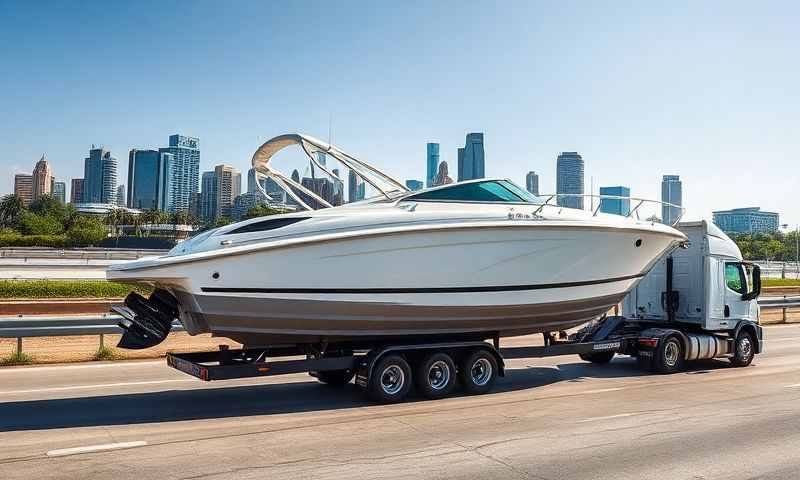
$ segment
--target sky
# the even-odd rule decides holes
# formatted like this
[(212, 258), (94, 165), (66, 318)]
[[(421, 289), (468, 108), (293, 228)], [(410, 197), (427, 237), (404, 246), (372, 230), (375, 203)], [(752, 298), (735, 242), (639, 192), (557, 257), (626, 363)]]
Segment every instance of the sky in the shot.
[(165, 146), (171, 133), (200, 137), (202, 171), (224, 162), (246, 172), (253, 152), (261, 143), (282, 133), (301, 132), (327, 140), (330, 122), (333, 144), (401, 179), (424, 179), (426, 142), (440, 142), (442, 158), (455, 168), (457, 151), (468, 132), (485, 132), (486, 176), (509, 178), (522, 185), (529, 170), (539, 173), (541, 193), (555, 192), (555, 159), (560, 151), (579, 151), (586, 163), (586, 186), (630, 186), (632, 196), (659, 199), (662, 174), (681, 175), (687, 218), (710, 218), (712, 210), (754, 206), (781, 213), (781, 223), (800, 224), (800, 93), (800, 2), (673, 1), (427, 2), (102, 1), (94, 2), (0, 0), (0, 176), (0, 194), (13, 190), (13, 173), (28, 172), (45, 152), (59, 181), (83, 177), (83, 160), (92, 144), (106, 146), (119, 160), (119, 182), (126, 183), (128, 150)]

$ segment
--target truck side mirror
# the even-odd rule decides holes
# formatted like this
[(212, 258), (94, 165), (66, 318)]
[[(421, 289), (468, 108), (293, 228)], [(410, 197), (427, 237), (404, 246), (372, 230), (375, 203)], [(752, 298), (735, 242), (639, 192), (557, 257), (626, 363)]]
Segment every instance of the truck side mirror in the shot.
[(749, 292), (742, 295), (742, 300), (747, 301), (755, 299), (759, 296), (761, 292), (761, 288), (760, 267), (757, 265), (752, 265), (752, 291)]

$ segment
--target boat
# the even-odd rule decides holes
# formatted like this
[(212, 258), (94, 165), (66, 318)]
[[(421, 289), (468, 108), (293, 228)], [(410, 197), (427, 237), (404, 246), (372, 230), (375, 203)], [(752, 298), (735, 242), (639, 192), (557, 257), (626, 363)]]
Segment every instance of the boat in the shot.
[[(164, 340), (176, 320), (191, 334), (211, 333), (251, 347), (275, 345), (370, 345), (391, 339), (481, 339), (566, 330), (602, 316), (621, 301), (665, 253), (688, 240), (680, 231), (659, 222), (639, 219), (637, 212), (645, 200), (627, 199), (634, 206), (628, 215), (614, 215), (559, 206), (559, 196), (536, 197), (506, 179), (480, 179), (413, 191), (371, 165), (311, 136), (290, 133), (265, 142), (252, 157), (254, 171), (283, 188), (298, 211), (246, 220), (204, 232), (178, 244), (168, 254), (111, 265), (106, 272), (109, 281), (150, 285), (155, 289), (149, 298), (131, 292), (123, 306), (115, 307), (125, 331), (119, 346), (125, 348), (148, 348)], [(338, 206), (270, 165), (270, 160), (280, 149), (299, 145), (314, 167), (341, 182), (341, 177), (317, 160), (320, 152), (334, 158), (378, 192), (376, 196)]]

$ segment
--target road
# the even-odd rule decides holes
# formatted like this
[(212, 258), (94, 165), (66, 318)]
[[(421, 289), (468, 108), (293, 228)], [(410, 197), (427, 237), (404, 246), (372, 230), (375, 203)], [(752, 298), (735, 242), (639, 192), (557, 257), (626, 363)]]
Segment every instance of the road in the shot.
[(766, 327), (767, 351), (746, 369), (732, 369), (723, 361), (702, 362), (686, 373), (664, 376), (640, 373), (628, 357), (616, 358), (610, 366), (595, 366), (571, 357), (510, 361), (508, 375), (498, 382), (495, 393), (478, 397), (459, 396), (437, 401), (418, 400), (386, 407), (367, 403), (354, 385), (339, 390), (317, 384), (307, 375), (207, 384), (173, 371), (159, 361), (10, 368), (0, 369), (0, 479), (58, 478), (103, 479), (295, 479), (318, 478), (645, 479), (792, 479), (800, 477), (800, 325)]

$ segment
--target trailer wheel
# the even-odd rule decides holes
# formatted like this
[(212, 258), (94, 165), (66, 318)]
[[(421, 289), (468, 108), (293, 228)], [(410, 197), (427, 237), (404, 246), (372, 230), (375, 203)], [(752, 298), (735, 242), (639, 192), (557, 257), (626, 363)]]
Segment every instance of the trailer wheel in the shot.
[(736, 337), (734, 345), (734, 354), (730, 359), (731, 365), (735, 367), (744, 367), (749, 366), (753, 359), (755, 352), (752, 334), (744, 330), (741, 330)]
[(653, 368), (655, 372), (665, 374), (674, 373), (682, 370), (684, 362), (684, 348), (681, 339), (673, 335), (662, 340), (659, 344), (654, 353)]
[(437, 399), (447, 396), (452, 390), (456, 381), (456, 370), (455, 365), (450, 355), (442, 352), (427, 354), (418, 365), (414, 373), (417, 388), (420, 393), (427, 398), (432, 399)]
[(607, 364), (613, 359), (615, 355), (615, 351), (610, 351), (606, 352), (584, 353), (578, 355), (583, 361), (588, 361), (595, 364)]
[(472, 352), (461, 360), (459, 374), (465, 390), (468, 394), (482, 394), (491, 390), (497, 378), (498, 372), (498, 366), (496, 358), (491, 353), (484, 349), (479, 349)]
[(374, 400), (383, 403), (394, 403), (402, 401), (407, 395), (411, 388), (412, 376), (411, 369), (407, 361), (401, 355), (387, 355), (378, 362), (375, 366), (368, 381), (368, 394)]
[(336, 387), (347, 385), (353, 379), (355, 372), (348, 369), (343, 370), (321, 371), (314, 373), (314, 376), (323, 384)]

